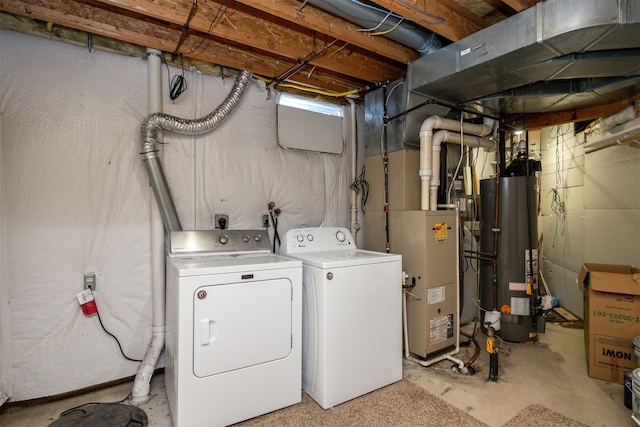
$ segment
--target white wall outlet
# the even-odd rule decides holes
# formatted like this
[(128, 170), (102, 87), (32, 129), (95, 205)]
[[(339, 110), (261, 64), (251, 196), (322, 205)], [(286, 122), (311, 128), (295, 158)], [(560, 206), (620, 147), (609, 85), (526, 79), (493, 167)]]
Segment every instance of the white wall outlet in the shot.
[(84, 274), (84, 289), (90, 289), (91, 291), (95, 291), (96, 287), (96, 274), (94, 273), (89, 272)]

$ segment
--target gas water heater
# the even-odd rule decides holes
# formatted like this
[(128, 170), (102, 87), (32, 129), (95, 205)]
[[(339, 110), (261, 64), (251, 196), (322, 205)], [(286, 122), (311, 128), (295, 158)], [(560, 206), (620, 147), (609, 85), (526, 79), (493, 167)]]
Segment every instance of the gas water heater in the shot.
[[(536, 171), (540, 171), (540, 162), (523, 158), (513, 160), (502, 177), (481, 180), (480, 185), (481, 204), (480, 215), (481, 224), (480, 229), (480, 302), (483, 313), (483, 326), (490, 322), (499, 336), (507, 341), (522, 342), (535, 340), (540, 329), (538, 323), (545, 319), (536, 319), (538, 287), (537, 218), (538, 204)], [(496, 323), (496, 313), (500, 313)]]

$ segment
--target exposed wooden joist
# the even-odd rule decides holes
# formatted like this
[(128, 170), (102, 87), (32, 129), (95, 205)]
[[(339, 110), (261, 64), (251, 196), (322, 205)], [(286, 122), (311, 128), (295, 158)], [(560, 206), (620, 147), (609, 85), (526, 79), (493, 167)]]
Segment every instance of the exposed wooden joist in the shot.
[(312, 5), (306, 5), (303, 9), (297, 10), (301, 3), (296, 0), (234, 0), (238, 3), (241, 3), (290, 22), (296, 25), (300, 25), (323, 34), (329, 34), (353, 45), (367, 50), (402, 63), (407, 63), (419, 58), (418, 52), (386, 38), (373, 36), (359, 31), (356, 25), (313, 7)]
[[(141, 28), (141, 23), (122, 19), (122, 17), (109, 11), (97, 9), (78, 3), (66, 3), (64, 8), (51, 8), (42, 6), (46, 1), (2, 0), (0, 6), (3, 11), (68, 27), (167, 52), (172, 52), (180, 34), (180, 30), (162, 27), (146, 21)], [(186, 53), (191, 52), (187, 56), (200, 60), (238, 69), (246, 69), (267, 76), (278, 75), (296, 63), (289, 61), (281, 61), (236, 48), (214, 41), (191, 35), (181, 49)], [(362, 85), (365, 81), (354, 78), (338, 78), (328, 75), (323, 70), (317, 70), (311, 78), (304, 73), (296, 75), (295, 82), (328, 90), (340, 92)], [(206, 49), (194, 49), (197, 45)]]
[[(189, 25), (190, 29), (242, 46), (250, 46), (254, 49), (275, 54), (294, 61), (300, 61), (313, 52), (322, 50), (330, 43), (334, 43), (336, 39), (315, 38), (311, 35), (298, 32), (269, 21), (264, 20), (235, 9), (229, 8), (222, 3), (209, 1), (199, 3), (196, 13)], [(362, 53), (343, 48), (345, 43), (336, 43), (326, 49), (325, 53), (311, 60), (310, 64), (341, 74), (368, 81), (394, 80), (403, 74), (402, 67), (380, 62)], [(142, 13), (147, 16), (176, 25), (185, 25), (191, 8), (191, 2), (175, 3), (163, 0), (153, 2), (138, 0), (96, 0), (100, 3)]]
[(438, 3), (442, 5), (442, 6), (466, 20), (473, 23), (479, 27), (484, 28), (488, 27), (491, 24), (481, 17), (475, 14), (469, 9), (464, 7), (458, 3), (454, 0), (434, 0)]
[(630, 105), (634, 105), (635, 99), (636, 98), (613, 103), (573, 110), (548, 113), (537, 113), (522, 115), (515, 115), (506, 117), (504, 122), (516, 125), (526, 124), (527, 128), (531, 130), (536, 130), (546, 127), (582, 121), (594, 120), (601, 117), (607, 117), (617, 113)]
[(518, 12), (520, 12), (524, 10), (533, 6), (542, 0), (503, 0), (503, 2), (510, 6), (513, 9)]
[(452, 41), (457, 41), (475, 32), (479, 31), (482, 27), (462, 17), (438, 3), (433, 1), (415, 0), (404, 0), (400, 2), (396, 0), (374, 0), (373, 2), (386, 9), (412, 20), (418, 25), (436, 33)]

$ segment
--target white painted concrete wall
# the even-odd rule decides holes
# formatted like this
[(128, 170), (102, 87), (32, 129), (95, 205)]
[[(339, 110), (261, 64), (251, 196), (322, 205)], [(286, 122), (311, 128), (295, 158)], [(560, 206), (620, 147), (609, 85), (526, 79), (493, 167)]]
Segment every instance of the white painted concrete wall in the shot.
[[(583, 317), (583, 304), (582, 295), (576, 281), (582, 262), (622, 264), (640, 267), (640, 149), (636, 145), (616, 146), (585, 154), (583, 147), (586, 136), (582, 133), (574, 136), (573, 125), (562, 125), (544, 129), (540, 133), (543, 169), (541, 191), (541, 227), (544, 237), (542, 253), (542, 272), (554, 296), (558, 297), (561, 305), (579, 316)], [(558, 201), (564, 204), (564, 215), (553, 209), (553, 190), (557, 188)]]
[(584, 213), (584, 152), (580, 140), (575, 137), (573, 124), (544, 128), (540, 133), (540, 145), (542, 157), (542, 174), (540, 200), (541, 230), (543, 240), (542, 251), (542, 274), (553, 295), (557, 297), (563, 307), (581, 317), (582, 313), (582, 295), (576, 283), (576, 278), (584, 259), (584, 238), (585, 234)]
[[(134, 375), (139, 364), (123, 359), (114, 340), (101, 330), (96, 316), (83, 316), (75, 295), (82, 290), (83, 272), (97, 273), (96, 300), (106, 327), (119, 338), (128, 357), (143, 358), (151, 333), (151, 299), (149, 210), (155, 204), (140, 155), (140, 126), (147, 111), (147, 61), (36, 37), (0, 29), (0, 274), (0, 390), (16, 401), (49, 396)], [(263, 83), (252, 80), (235, 112), (215, 131), (195, 137), (164, 133), (164, 167), (184, 229), (213, 229), (214, 213), (229, 213), (231, 228), (258, 228), (270, 200), (283, 210), (278, 224), (281, 235), (289, 228), (312, 226), (349, 226), (349, 189), (351, 169), (349, 144), (342, 156), (278, 148), (275, 96), (268, 96)], [(168, 98), (167, 68), (162, 67), (164, 112), (188, 119), (208, 115), (227, 95), (234, 81), (187, 70), (188, 90), (173, 103)]]

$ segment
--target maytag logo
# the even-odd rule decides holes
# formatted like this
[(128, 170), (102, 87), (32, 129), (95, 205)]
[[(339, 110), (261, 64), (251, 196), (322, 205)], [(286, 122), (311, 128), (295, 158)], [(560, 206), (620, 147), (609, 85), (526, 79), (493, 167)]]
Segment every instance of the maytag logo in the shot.
[(627, 352), (619, 351), (618, 349), (618, 351), (611, 349), (603, 348), (602, 351), (602, 356), (609, 357), (626, 360), (632, 360), (632, 354)]

